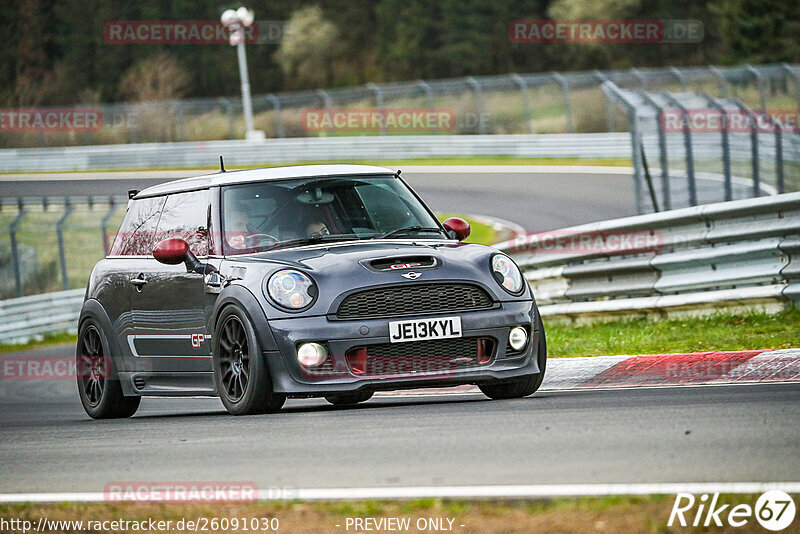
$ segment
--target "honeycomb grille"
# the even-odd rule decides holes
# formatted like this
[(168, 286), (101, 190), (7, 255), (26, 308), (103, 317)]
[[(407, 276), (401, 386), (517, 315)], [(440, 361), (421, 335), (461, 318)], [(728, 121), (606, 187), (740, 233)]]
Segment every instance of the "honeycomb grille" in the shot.
[[(495, 342), (490, 338), (460, 338), (400, 343), (391, 343), (366, 346), (366, 358), (364, 374), (369, 376), (410, 375), (421, 373), (438, 373), (455, 371), (480, 366), (493, 356)], [(484, 360), (479, 362), (479, 353), (484, 354)], [(479, 349), (479, 344), (483, 344), (482, 350)], [(350, 361), (351, 369), (354, 362)]]
[(467, 284), (447, 284), (437, 283), (373, 289), (351, 294), (342, 301), (337, 312), (337, 317), (341, 319), (352, 319), (375, 318), (454, 312), (459, 312), (488, 309), (494, 305), (487, 292), (476, 286)]

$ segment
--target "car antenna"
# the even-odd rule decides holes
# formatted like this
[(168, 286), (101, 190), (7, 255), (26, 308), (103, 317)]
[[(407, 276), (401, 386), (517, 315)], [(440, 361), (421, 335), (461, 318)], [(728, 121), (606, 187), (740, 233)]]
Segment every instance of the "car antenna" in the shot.
[(400, 176), (401, 172), (401, 171), (399, 168), (396, 172), (396, 175), (399, 176)]
[(224, 165), (223, 156), (221, 155), (219, 156), (220, 166), (220, 173), (225, 173), (226, 171), (224, 167)]

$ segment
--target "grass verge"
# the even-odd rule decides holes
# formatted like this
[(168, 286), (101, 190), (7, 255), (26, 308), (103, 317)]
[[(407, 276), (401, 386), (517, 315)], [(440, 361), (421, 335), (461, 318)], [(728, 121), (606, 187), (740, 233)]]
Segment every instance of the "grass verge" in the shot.
[[(792, 309), (773, 314), (755, 311), (737, 314), (720, 312), (706, 317), (690, 317), (678, 319), (624, 319), (607, 322), (576, 324), (544, 319), (547, 339), (549, 357), (568, 357), (631, 354), (650, 354), (736, 350), (779, 349), (800, 347), (800, 310)], [(0, 353), (18, 352), (39, 347), (76, 342), (76, 335), (60, 334), (22, 345), (0, 345)]]
[(776, 349), (800, 347), (800, 309), (789, 309), (775, 314), (757, 311), (739, 313), (718, 312), (704, 317), (664, 318), (659, 320), (645, 319), (624, 319), (607, 322), (597, 322), (580, 325), (544, 319), (547, 337), (548, 355), (556, 357), (613, 355), (622, 354), (649, 354), (735, 350)]
[(39, 348), (65, 344), (71, 344), (73, 345), (77, 343), (77, 334), (63, 333), (48, 334), (39, 339), (33, 340), (23, 344), (0, 344), (0, 354), (4, 354)]
[[(240, 525), (254, 518), (259, 520), (277, 518), (279, 531), (296, 534), (302, 533), (364, 531), (353, 527), (352, 520), (356, 518), (388, 518), (409, 519), (408, 532), (431, 531), (419, 522), (440, 518), (447, 527), (452, 522), (452, 531), (468, 534), (551, 532), (700, 532), (709, 530), (667, 525), (674, 500), (673, 495), (629, 497), (600, 497), (565, 499), (508, 501), (424, 499), (405, 501), (349, 501), (304, 503), (300, 502), (276, 502), (204, 505), (200, 504), (24, 504), (0, 506), (0, 518), (30, 521), (36, 526), (40, 518), (58, 521), (92, 521), (122, 520), (144, 522), (140, 528), (128, 525), (115, 531), (134, 533), (148, 532), (148, 519), (173, 522), (165, 532), (196, 532), (187, 528), (177, 528), (179, 520), (192, 521), (205, 517), (206, 521), (228, 519), (226, 533), (251, 532)], [(713, 528), (714, 532), (763, 532), (757, 521), (751, 516), (745, 526), (737, 528), (726, 526)], [(755, 504), (758, 495), (720, 495), (719, 504)], [(73, 526), (45, 529), (39, 532), (62, 533), (80, 532)], [(689, 522), (693, 520), (692, 511), (685, 513)], [(233, 527), (235, 519), (239, 528)], [(727, 520), (726, 513), (720, 519)]]

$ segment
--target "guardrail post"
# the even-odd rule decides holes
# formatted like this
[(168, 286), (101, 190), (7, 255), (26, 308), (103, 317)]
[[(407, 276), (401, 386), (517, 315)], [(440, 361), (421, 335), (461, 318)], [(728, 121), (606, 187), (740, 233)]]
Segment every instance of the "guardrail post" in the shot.
[(748, 64), (746, 68), (752, 75), (756, 81), (757, 88), (759, 93), (759, 104), (761, 110), (766, 110), (766, 99), (764, 83), (763, 77), (753, 66)]
[(744, 103), (736, 98), (733, 102), (741, 111), (753, 119), (750, 123), (751, 157), (753, 184), (753, 196), (756, 197), (760, 196), (760, 165), (759, 156), (758, 133), (758, 123), (754, 114)]
[(800, 76), (786, 63), (782, 63), (782, 68), (792, 80), (795, 86), (797, 103), (798, 109), (800, 109)]
[[(93, 140), (92, 131), (89, 127), (84, 132), (84, 143), (85, 145), (89, 145), (93, 144)], [(102, 128), (103, 123), (102, 120), (102, 110), (100, 113), (100, 120), (99, 124)], [(101, 109), (99, 106), (95, 109)]]
[(689, 202), (691, 206), (696, 206), (698, 203), (695, 171), (691, 136), (690, 121), (688, 110), (670, 94), (666, 92), (661, 92), (662, 96), (667, 99), (670, 103), (680, 110), (682, 114), (684, 147), (685, 151), (687, 175), (689, 198)]
[(422, 80), (417, 80), (416, 85), (426, 94), (427, 105), (430, 112), (435, 108), (435, 101), (433, 91), (431, 87), (427, 82)]
[(475, 95), (478, 113), (478, 126), (480, 135), (486, 134), (486, 127), (484, 118), (485, 112), (482, 90), (479, 81), (471, 76), (466, 78), (465, 77), (465, 82), (472, 87), (473, 87)]
[(729, 201), (733, 199), (732, 192), (732, 184), (729, 137), (729, 130), (726, 109), (711, 96), (701, 91), (701, 95), (707, 101), (710, 106), (720, 112), (722, 121), (721, 134), (723, 163), (724, 185), (724, 195), (725, 201)]
[(181, 100), (174, 100), (173, 102), (176, 112), (176, 135), (177, 139), (182, 141), (186, 139), (185, 131), (184, 108)]
[(136, 143), (138, 140), (138, 127), (136, 115), (134, 109), (131, 105), (125, 105), (127, 125), (128, 125), (129, 141), (131, 143)]
[(381, 122), (380, 132), (381, 136), (386, 135), (386, 130), (384, 108), (384, 103), (383, 92), (379, 86), (371, 82), (366, 85), (366, 88), (373, 92), (375, 96), (376, 106), (380, 111), (383, 120)]
[(525, 81), (521, 76), (515, 73), (511, 73), (511, 79), (519, 86), (521, 99), (525, 118), (525, 129), (526, 133), (531, 134), (532, 132), (532, 120), (530, 106), (527, 83)]
[(664, 130), (662, 122), (663, 116), (663, 107), (656, 102), (648, 93), (641, 91), (640, 94), (657, 112), (657, 126), (661, 172), (662, 193), (664, 209), (671, 210), (671, 187), (668, 166), (668, 157), (666, 139), (666, 134)]
[[(615, 132), (615, 125), (613, 104), (609, 95), (604, 93), (605, 99), (606, 119), (608, 132)], [(593, 75), (600, 83), (602, 87), (603, 82), (609, 81), (609, 77), (604, 73), (598, 70), (593, 71)]]
[(272, 105), (274, 112), (276, 116), (276, 131), (279, 138), (285, 138), (285, 130), (282, 118), (282, 111), (280, 102), (278, 98), (272, 92), (266, 96)]
[(778, 194), (783, 194), (785, 191), (783, 158), (782, 135), (780, 121), (772, 121), (775, 132), (776, 156), (776, 182)]
[(225, 110), (227, 116), (228, 122), (228, 139), (235, 139), (235, 122), (233, 109), (233, 105), (226, 97), (221, 97), (216, 100)]
[(730, 95), (728, 82), (722, 70), (715, 66), (709, 66), (708, 68), (711, 73), (718, 79), (718, 81), (723, 98), (729, 98)]
[(110, 245), (108, 241), (108, 223), (111, 218), (117, 210), (118, 207), (112, 195), (109, 200), (110, 205), (109, 209), (103, 217), (101, 221), (102, 242), (103, 244), (104, 254), (107, 256), (110, 252)]
[[(417, 80), (416, 85), (425, 93), (428, 110), (432, 112), (435, 107), (435, 97), (433, 91), (431, 87), (427, 82), (422, 80)], [(438, 131), (435, 127), (431, 131), (436, 132)]]
[(63, 235), (63, 229), (66, 222), (73, 212), (75, 208), (70, 203), (67, 197), (64, 213), (57, 223), (56, 227), (59, 251), (59, 256), (63, 289), (65, 290), (69, 289), (69, 282), (68, 278)]
[(558, 72), (551, 73), (551, 77), (561, 86), (564, 106), (567, 133), (574, 133), (573, 119), (569, 91), (569, 84), (568, 79)]
[[(332, 101), (327, 91), (323, 89), (319, 89), (315, 92), (322, 102), (323, 104), (323, 109), (328, 110), (332, 109)], [(326, 134), (332, 133), (330, 130)]]
[(681, 86), (682, 92), (686, 92), (688, 88), (685, 76), (680, 70), (675, 67), (670, 67), (670, 71), (678, 80)]
[(642, 200), (642, 172), (643, 168), (642, 145), (639, 131), (635, 105), (629, 101), (614, 83), (610, 81), (605, 81), (602, 86), (604, 92), (610, 97), (613, 95), (626, 109), (629, 122), (629, 128), (631, 136), (632, 150), (632, 156), (634, 168), (633, 176), (637, 213), (641, 214), (645, 212)]
[(639, 80), (640, 86), (641, 84), (642, 89), (647, 90), (647, 81), (643, 74), (636, 68), (631, 68), (630, 73)]
[(20, 198), (18, 206), (18, 215), (12, 222), (9, 228), (12, 258), (14, 265), (14, 273), (16, 293), (19, 297), (23, 296), (23, 292), (21, 270), (21, 263), (19, 255), (17, 239), (17, 232), (20, 225), (27, 212), (25, 209)]

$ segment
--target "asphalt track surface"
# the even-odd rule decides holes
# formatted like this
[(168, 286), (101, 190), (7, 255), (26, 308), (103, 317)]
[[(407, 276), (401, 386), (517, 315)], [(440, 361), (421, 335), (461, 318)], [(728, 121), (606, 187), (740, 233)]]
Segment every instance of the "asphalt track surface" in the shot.
[[(320, 399), (290, 400), (279, 414), (239, 417), (228, 415), (217, 398), (173, 399), (145, 398), (136, 416), (128, 420), (94, 421), (85, 416), (72, 381), (33, 382), (0, 383), (0, 477), (2, 493), (101, 492), (107, 483), (126, 481), (239, 481), (256, 483), (259, 488), (447, 486), (462, 485), (743, 482), (785, 482), (800, 481), (800, 384), (771, 384), (537, 392), (532, 398), (491, 402), (480, 394), (380, 397), (353, 408), (337, 408)], [(72, 347), (47, 348), (47, 355), (68, 355)]]
[[(492, 216), (512, 221), (531, 231), (542, 231), (635, 214), (635, 203), (631, 177), (612, 171), (596, 173), (548, 171), (538, 168), (494, 166), (476, 169), (472, 167), (449, 169), (442, 167), (410, 167), (401, 174), (435, 211), (457, 214), (476, 214)], [(209, 171), (126, 171), (106, 173), (64, 173), (52, 175), (0, 175), (0, 197), (87, 195), (124, 195), (130, 189), (139, 189), (178, 178), (203, 174)]]
[[(321, 400), (290, 400), (280, 414), (246, 417), (228, 416), (218, 399), (144, 399), (137, 415), (130, 420), (92, 421), (82, 411), (74, 384), (67, 382), (0, 382), (0, 492), (98, 492), (113, 481), (248, 481), (267, 488), (694, 482), (777, 482), (800, 481), (800, 384), (775, 384), (539, 392), (529, 399), (490, 402), (480, 394), (380, 397), (354, 408), (336, 408)], [(488, 215), (511, 220), (530, 230), (544, 230), (634, 214), (630, 177), (615, 175), (477, 172), (457, 173), (417, 171), (403, 174), (435, 210)], [(68, 180), (39, 177), (0, 181), (1, 196), (114, 194), (164, 181), (165, 177), (138, 173), (118, 179), (89, 180), (73, 173)], [(44, 350), (50, 356), (70, 355), (72, 346)]]

